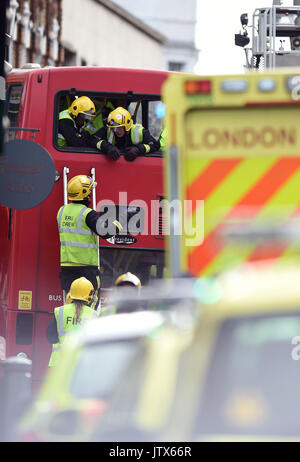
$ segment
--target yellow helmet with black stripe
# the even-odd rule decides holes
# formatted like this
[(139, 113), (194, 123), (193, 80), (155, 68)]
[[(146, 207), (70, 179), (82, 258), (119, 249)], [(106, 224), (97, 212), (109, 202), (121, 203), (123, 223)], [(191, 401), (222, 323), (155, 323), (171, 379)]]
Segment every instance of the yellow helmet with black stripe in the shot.
[(130, 130), (133, 124), (133, 121), (129, 111), (122, 107), (119, 107), (115, 109), (109, 114), (107, 121), (107, 127), (112, 128), (117, 128), (123, 126), (124, 126), (125, 130), (128, 131)]
[(90, 177), (86, 175), (78, 175), (69, 180), (67, 185), (67, 189), (68, 199), (72, 201), (80, 201), (89, 196), (93, 188), (97, 187), (97, 183)]

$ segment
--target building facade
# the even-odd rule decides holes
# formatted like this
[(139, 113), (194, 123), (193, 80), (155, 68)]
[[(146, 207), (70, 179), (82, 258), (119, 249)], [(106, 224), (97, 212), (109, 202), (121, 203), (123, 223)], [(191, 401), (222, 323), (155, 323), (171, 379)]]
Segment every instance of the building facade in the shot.
[(163, 69), (163, 53), (162, 46), (166, 38), (160, 33), (110, 0), (7, 0), (7, 13), (6, 30), (7, 34), (6, 59), (15, 68), (23, 67), (27, 63), (37, 63), (43, 66), (85, 65), (94, 66), (154, 68)]
[(62, 44), (65, 51), (65, 65), (85, 65), (94, 66), (154, 68), (161, 69), (163, 64), (162, 47), (165, 40), (164, 36), (110, 0), (63, 0)]
[(62, 49), (60, 45), (62, 14), (62, 0), (7, 0), (6, 30), (7, 34), (6, 47), (6, 60), (14, 67), (21, 67), (28, 63), (37, 63), (43, 66), (49, 65), (54, 66), (62, 65), (63, 57)]
[(173, 0), (122, 0), (122, 7), (126, 9), (146, 23), (167, 37), (163, 47), (163, 68), (167, 70), (193, 72), (198, 59), (199, 51), (196, 47), (195, 42), (197, 15), (197, 0), (186, 0), (182, 2), (178, 2)]

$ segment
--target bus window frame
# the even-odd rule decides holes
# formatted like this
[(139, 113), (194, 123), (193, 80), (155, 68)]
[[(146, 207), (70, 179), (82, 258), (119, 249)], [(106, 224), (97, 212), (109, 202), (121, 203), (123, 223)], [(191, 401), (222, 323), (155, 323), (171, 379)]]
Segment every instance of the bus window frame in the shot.
[[(128, 97), (129, 103), (142, 101), (142, 119), (144, 128), (148, 129), (149, 117), (149, 108), (148, 102), (153, 101), (161, 101), (161, 95), (159, 94), (135, 93), (131, 91), (126, 92), (111, 92), (78, 90), (74, 88), (70, 89), (60, 89), (54, 96), (54, 107), (53, 128), (52, 139), (53, 147), (58, 151), (68, 153), (79, 153), (100, 154), (105, 156), (107, 154), (100, 153), (99, 150), (87, 147), (67, 147), (59, 146), (57, 142), (59, 115), (59, 104), (62, 97), (71, 96), (87, 96), (91, 98), (103, 98), (112, 99)], [(163, 153), (161, 149), (152, 153), (145, 154), (141, 154), (141, 157), (154, 157), (163, 158)]]
[[(14, 81), (9, 83), (6, 87), (6, 93), (4, 109), (4, 113), (7, 117), (9, 120), (10, 125), (7, 130), (7, 134), (5, 138), (7, 138), (7, 141), (11, 141), (16, 139), (16, 135), (17, 131), (13, 129), (19, 127), (19, 120), (21, 107), (24, 88), (24, 82), (22, 81)], [(20, 87), (21, 89), (20, 100), (18, 104), (18, 113), (15, 125), (11, 125), (11, 120), (9, 116), (9, 110), (11, 94), (13, 88), (15, 88), (16, 87)], [(11, 133), (15, 133), (14, 134), (13, 138), (11, 138)]]
[[(123, 251), (127, 254), (134, 252), (153, 253), (160, 254), (159, 258), (163, 261), (158, 263), (163, 263), (161, 268), (162, 277), (157, 277), (153, 279), (162, 279), (163, 277), (164, 271), (167, 265), (165, 253), (165, 250), (160, 248), (155, 248), (149, 247), (151, 248), (135, 247), (128, 247), (117, 245), (105, 245), (101, 244), (99, 247), (100, 263), (102, 258), (102, 262), (104, 257), (103, 255), (103, 251), (107, 251), (113, 252), (114, 250)], [(119, 276), (125, 272), (122, 269), (116, 276), (115, 274), (115, 279), (112, 276), (112, 285), (106, 287), (104, 282), (105, 276), (102, 285), (102, 291), (106, 292), (110, 291), (113, 286), (115, 280)], [(138, 270), (134, 273), (140, 278), (143, 285), (145, 285), (145, 283), (142, 279)], [(132, 268), (128, 267), (126, 271), (132, 272)], [(149, 279), (147, 284), (151, 281), (151, 275)], [(101, 268), (101, 262), (100, 265)]]

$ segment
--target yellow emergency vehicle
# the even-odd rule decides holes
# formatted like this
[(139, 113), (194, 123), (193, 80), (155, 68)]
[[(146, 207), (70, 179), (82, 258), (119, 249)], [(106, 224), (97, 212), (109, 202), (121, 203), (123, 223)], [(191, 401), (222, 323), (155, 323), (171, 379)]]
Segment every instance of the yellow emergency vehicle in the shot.
[(165, 207), (165, 213), (169, 218), (168, 256), (171, 273), (176, 276), (187, 271), (195, 276), (215, 274), (224, 269), (267, 258), (275, 263), (296, 251), (292, 241), (274, 245), (256, 241), (241, 245), (222, 239), (223, 234), (234, 225), (243, 230), (272, 223), (280, 227), (299, 219), (300, 207), (299, 185), (300, 181), (300, 69), (294, 68), (275, 72), (234, 75), (199, 76), (186, 74), (169, 76), (163, 87), (163, 97), (166, 108), (165, 125), (167, 132), (165, 188), (170, 212)]
[(88, 322), (77, 331), (71, 332), (66, 339), (60, 351), (60, 360), (55, 366), (50, 368), (40, 389), (31, 406), (19, 423), (18, 436), (20, 441), (49, 442), (62, 442), (83, 441), (87, 440), (96, 422), (103, 414), (124, 370), (143, 346), (149, 335), (161, 326), (164, 322), (163, 316), (158, 313), (141, 311), (136, 313), (124, 314), (103, 317)]
[(113, 398), (92, 436), (91, 441), (174, 441), (187, 442), (182, 448), (188, 447), (188, 442), (203, 441), (300, 441), (299, 411), (300, 353), (300, 265), (273, 268), (265, 263), (248, 263), (241, 272), (234, 270), (220, 274), (217, 278), (200, 278), (195, 280), (193, 289), (201, 304), (200, 315), (196, 322), (183, 331), (171, 332), (164, 330), (147, 345), (147, 351), (135, 364), (138, 375), (124, 374), (115, 390)]

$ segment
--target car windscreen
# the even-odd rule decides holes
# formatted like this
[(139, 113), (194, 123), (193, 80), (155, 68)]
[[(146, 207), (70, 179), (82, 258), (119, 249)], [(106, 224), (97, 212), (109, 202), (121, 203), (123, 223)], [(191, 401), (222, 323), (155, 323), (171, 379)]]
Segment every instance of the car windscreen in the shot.
[(121, 375), (140, 348), (140, 338), (134, 338), (134, 339), (110, 342), (102, 342), (95, 344), (87, 345), (83, 348), (74, 372), (70, 386), (70, 393), (74, 396), (80, 398), (107, 398), (111, 395), (119, 381)]
[(263, 316), (240, 317), (228, 319), (221, 325), (211, 360), (203, 392), (199, 398), (199, 404), (197, 416), (194, 425), (194, 439), (204, 434), (217, 435), (271, 435), (292, 436), (300, 434), (300, 422), (299, 415), (300, 409), (299, 396), (300, 374), (300, 347), (300, 314), (288, 313), (278, 315), (274, 314)]

